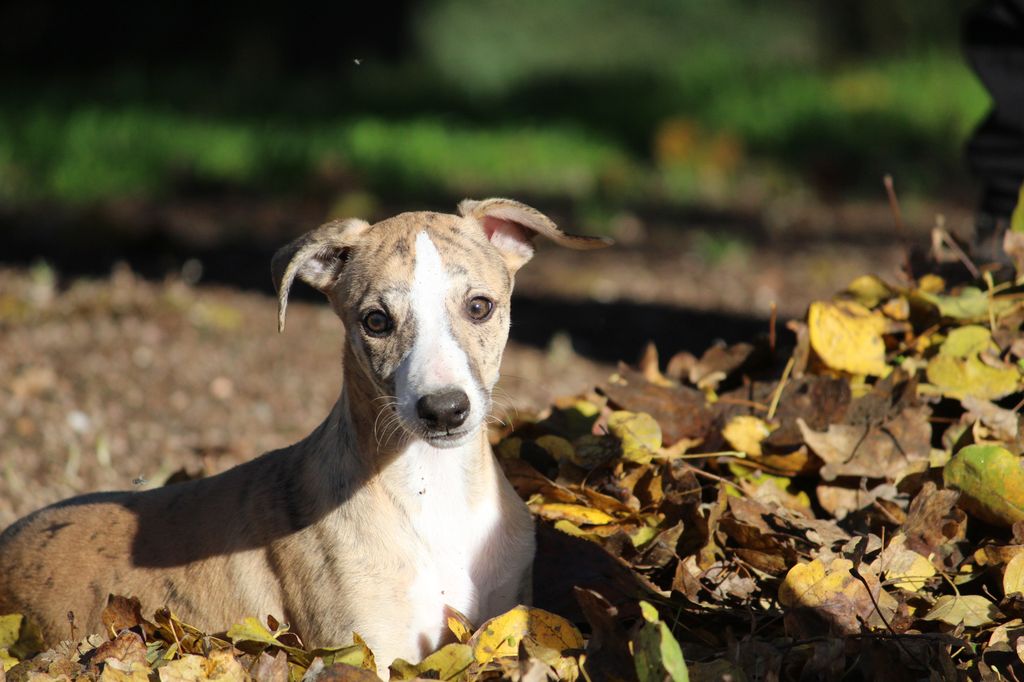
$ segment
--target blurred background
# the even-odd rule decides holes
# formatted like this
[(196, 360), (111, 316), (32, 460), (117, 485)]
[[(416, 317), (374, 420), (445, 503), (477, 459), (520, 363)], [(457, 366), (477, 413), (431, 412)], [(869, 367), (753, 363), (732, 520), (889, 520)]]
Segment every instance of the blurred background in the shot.
[[(617, 359), (635, 360), (649, 339), (667, 356), (765, 332), (774, 305), (781, 319), (801, 316), (812, 297), (829, 295), (863, 273), (894, 277), (907, 242), (923, 241), (938, 219), (951, 232), (970, 236), (976, 192), (963, 159), (964, 144), (990, 103), (960, 52), (960, 20), (968, 1), (717, 0), (399, 1), (386, 3), (126, 2), (69, 3), (37, 0), (0, 4), (0, 345), (6, 407), (0, 427), (8, 458), (6, 486), (17, 489), (31, 453), (51, 452), (68, 491), (117, 482), (144, 470), (83, 478), (82, 458), (105, 467), (122, 451), (252, 454), (316, 423), (336, 394), (339, 335), (323, 308), (296, 308), (291, 334), (276, 338), (268, 260), (277, 247), (332, 216), (358, 216), (373, 220), (414, 208), (452, 211), (460, 198), (505, 195), (533, 204), (569, 231), (614, 236), (618, 246), (598, 253), (561, 252), (547, 245), (519, 278), (506, 371), (513, 399), (536, 408), (605, 374)], [(897, 231), (881, 182), (893, 174), (907, 227)], [(135, 435), (117, 430), (131, 417)], [(50, 400), (52, 412), (32, 412)]]
[[(378, 219), (412, 207), (450, 210), (460, 198), (508, 195), (537, 205), (572, 230), (613, 235), (625, 247), (563, 277), (542, 267), (528, 282), (553, 280), (549, 292), (608, 302), (627, 299), (763, 317), (774, 301), (788, 314), (799, 314), (810, 295), (830, 290), (859, 267), (886, 267), (894, 261), (872, 250), (897, 245), (880, 178), (892, 173), (911, 228), (926, 232), (940, 212), (952, 230), (969, 232), (974, 190), (962, 155), (965, 141), (988, 107), (987, 95), (967, 66), (957, 42), (966, 1), (866, 0), (854, 3), (800, 0), (649, 0), (627, 6), (613, 0), (339, 3), (282, 8), (276, 3), (109, 2), (81, 4), (42, 1), (4, 4), (0, 14), (0, 237), (0, 259), (18, 264), (44, 259), (65, 274), (103, 274), (119, 261), (151, 277), (199, 263), (204, 280), (267, 290), (266, 256), (285, 240), (333, 215)], [(838, 269), (829, 248), (839, 245), (854, 259)], [(618, 270), (635, 258), (658, 276)], [(605, 358), (635, 353), (633, 344), (603, 352)], [(712, 332), (685, 342), (700, 347), (716, 338)], [(798, 258), (819, 245), (824, 260)], [(682, 280), (665, 280), (675, 270), (687, 271)]]

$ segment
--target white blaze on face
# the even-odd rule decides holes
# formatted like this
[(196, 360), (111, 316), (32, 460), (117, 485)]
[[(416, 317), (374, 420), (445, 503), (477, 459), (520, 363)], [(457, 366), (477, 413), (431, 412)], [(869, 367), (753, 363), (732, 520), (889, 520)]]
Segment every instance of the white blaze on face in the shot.
[(470, 399), (471, 409), (465, 423), (466, 431), (473, 431), (480, 419), (481, 399), (470, 370), (468, 357), (452, 335), (450, 318), (446, 303), (449, 293), (450, 281), (438, 250), (426, 232), (419, 232), (415, 244), (415, 262), (409, 300), (412, 320), (415, 325), (415, 340), (409, 353), (398, 368), (396, 386), (401, 414), (411, 425), (417, 421), (416, 403), (421, 397), (450, 388), (460, 388)]

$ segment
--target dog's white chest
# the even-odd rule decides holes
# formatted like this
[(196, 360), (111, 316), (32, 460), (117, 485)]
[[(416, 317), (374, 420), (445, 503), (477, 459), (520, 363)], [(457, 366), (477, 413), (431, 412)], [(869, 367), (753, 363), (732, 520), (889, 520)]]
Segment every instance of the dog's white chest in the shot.
[(500, 512), (497, 487), (490, 479), (479, 489), (469, 490), (462, 448), (439, 450), (423, 444), (411, 446), (406, 464), (414, 500), (408, 507), (411, 512), (411, 524), (417, 537), (410, 551), (415, 573), (408, 593), (412, 630), (420, 647), (432, 651), (445, 633), (445, 606), (454, 608), (475, 622), (485, 615), (491, 592), (501, 580), (502, 574), (498, 553), (501, 545), (499, 524)]

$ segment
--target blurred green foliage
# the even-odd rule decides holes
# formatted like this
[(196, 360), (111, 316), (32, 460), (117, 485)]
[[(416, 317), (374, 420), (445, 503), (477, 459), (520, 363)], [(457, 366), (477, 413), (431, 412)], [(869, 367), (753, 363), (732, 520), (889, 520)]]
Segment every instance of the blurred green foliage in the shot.
[(25, 78), (0, 91), (0, 199), (14, 204), (50, 200), (82, 204), (124, 196), (161, 197), (191, 185), (240, 186), (266, 192), (297, 192), (319, 187), (366, 191), (389, 197), (499, 193), (564, 196), (587, 202), (646, 201), (664, 203), (725, 200), (739, 191), (807, 183), (823, 191), (875, 188), (882, 173), (894, 172), (905, 190), (935, 191), (962, 179), (961, 144), (987, 106), (987, 97), (956, 51), (957, 1), (924, 12), (911, 0), (865, 1), (855, 10), (828, 2), (721, 0), (713, 3), (654, 0), (627, 5), (609, 0), (525, 0), (521, 2), (440, 0), (420, 5), (413, 18), (414, 48), (399, 62), (358, 64), (347, 58), (341, 73), (294, 78), (289, 75), (237, 78), (186, 65), (174, 73), (145, 73), (131, 68), (53, 79)]

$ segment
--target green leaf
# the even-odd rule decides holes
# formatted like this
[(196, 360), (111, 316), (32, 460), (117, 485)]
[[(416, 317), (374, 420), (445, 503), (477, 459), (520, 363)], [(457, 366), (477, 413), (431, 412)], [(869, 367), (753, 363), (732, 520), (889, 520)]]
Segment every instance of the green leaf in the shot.
[(309, 654), (302, 649), (284, 644), (277, 638), (287, 629), (283, 629), (273, 633), (255, 617), (248, 617), (233, 625), (227, 632), (227, 637), (236, 645), (247, 643), (253, 643), (268, 646), (273, 646), (283, 650), (297, 660), (305, 661), (307, 665), (311, 658)]
[(1022, 184), (1018, 196), (1018, 200), (1011, 217), (1010, 228), (1010, 232), (1024, 233), (1024, 184)]
[(1021, 372), (1015, 365), (1004, 363), (1000, 366), (995, 366), (982, 360), (979, 353), (998, 351), (987, 328), (975, 325), (968, 325), (951, 331), (937, 353), (927, 365), (926, 372), (928, 380), (938, 392), (951, 398), (962, 399), (967, 396), (989, 400), (998, 399), (1019, 390), (1021, 383)]
[(634, 662), (639, 682), (661, 682), (667, 678), (675, 682), (689, 682), (689, 673), (680, 646), (665, 623), (659, 620), (657, 610), (649, 603), (640, 601), (641, 611), (646, 622), (640, 629), (634, 640)]
[(1000, 446), (975, 444), (965, 447), (955, 454), (945, 466), (943, 474), (946, 487), (961, 490), (961, 505), (976, 517), (997, 525), (1010, 526), (1017, 521), (1024, 520), (1024, 470), (1021, 465), (1021, 458)]

